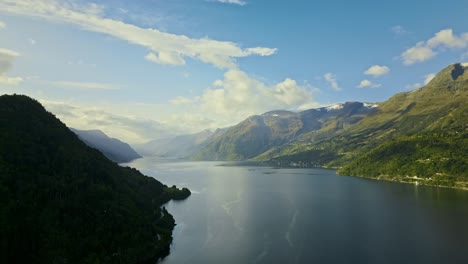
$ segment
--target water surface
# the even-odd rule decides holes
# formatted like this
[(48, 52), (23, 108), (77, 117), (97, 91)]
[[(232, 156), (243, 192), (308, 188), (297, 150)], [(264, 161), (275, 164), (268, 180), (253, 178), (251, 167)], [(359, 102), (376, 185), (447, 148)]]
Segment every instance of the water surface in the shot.
[(179, 202), (169, 202), (166, 206), (177, 222), (170, 255), (161, 262), (166, 264), (173, 263), (468, 263), (468, 192), (455, 190), (378, 181), (336, 175), (334, 170), (314, 169), (277, 169), (266, 167), (250, 167), (220, 166), (221, 162), (183, 162), (143, 158), (128, 164), (140, 170), (145, 174), (156, 178), (166, 184), (189, 188), (193, 194), (187, 200)]

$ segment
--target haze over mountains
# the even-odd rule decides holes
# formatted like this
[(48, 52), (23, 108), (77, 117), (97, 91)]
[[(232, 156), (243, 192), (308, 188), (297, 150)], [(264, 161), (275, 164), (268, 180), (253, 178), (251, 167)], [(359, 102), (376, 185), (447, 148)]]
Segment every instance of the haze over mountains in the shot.
[(224, 133), (228, 128), (221, 129), (217, 129), (214, 131), (207, 129), (202, 131), (198, 133), (185, 135), (180, 135), (173, 137), (154, 140), (148, 142), (143, 144), (135, 144), (133, 145), (136, 150), (144, 156), (162, 156), (169, 157), (186, 158), (190, 156), (194, 153), (198, 151)]
[(130, 145), (115, 138), (108, 137), (105, 133), (99, 130), (81, 130), (70, 128), (70, 130), (77, 134), (79, 138), (89, 146), (97, 149), (102, 152), (105, 156), (115, 162), (119, 163), (123, 163), (132, 161), (141, 157)]
[[(434, 180), (425, 183), (450, 186), (457, 178), (463, 188), (468, 166), (468, 161), (464, 153), (468, 153), (468, 143), (466, 137), (467, 128), (468, 76), (466, 63), (456, 63), (447, 67), (437, 74), (426, 86), (414, 91), (399, 93), (382, 103), (372, 103), (350, 102), (303, 111), (298, 113), (282, 110), (273, 111), (250, 117), (234, 126), (214, 131), (206, 130), (199, 133), (152, 141), (134, 146), (144, 156), (160, 156), (182, 158), (189, 158), (195, 160), (214, 160), (237, 161), (252, 160), (276, 166), (289, 166), (341, 168), (340, 173), (352, 175), (400, 180), (418, 176), (443, 175), (453, 177)], [(114, 148), (112, 152), (129, 155), (137, 154), (132, 150), (128, 150), (129, 146), (119, 141), (122, 148)], [(103, 145), (104, 141), (96, 140), (92, 144), (105, 153), (109, 153), (107, 143)], [(95, 139), (102, 133), (88, 133)], [(382, 164), (376, 167), (371, 164)]]
[[(453, 184), (455, 178), (462, 182), (468, 177), (468, 140), (466, 136), (468, 127), (468, 63), (455, 63), (442, 70), (426, 86), (414, 91), (399, 93), (377, 106), (358, 102), (341, 104), (331, 107), (307, 110), (299, 113), (284, 111), (272, 111), (259, 116), (253, 116), (230, 128), (224, 133), (191, 157), (197, 160), (241, 160), (252, 159), (282, 166), (319, 166), (335, 168), (343, 167), (341, 173), (359, 176), (380, 177), (391, 173), (392, 169), (401, 177), (417, 176), (442, 175), (453, 178), (439, 179), (433, 184), (446, 185)], [(385, 162), (380, 166), (373, 166), (388, 148), (393, 150), (384, 156), (408, 157), (392, 164)], [(400, 139), (415, 147), (411, 148), (395, 149), (392, 144), (398, 144)], [(417, 169), (423, 165), (431, 170)], [(367, 153), (370, 151), (375, 154), (374, 158)], [(374, 169), (361, 170), (370, 167)]]

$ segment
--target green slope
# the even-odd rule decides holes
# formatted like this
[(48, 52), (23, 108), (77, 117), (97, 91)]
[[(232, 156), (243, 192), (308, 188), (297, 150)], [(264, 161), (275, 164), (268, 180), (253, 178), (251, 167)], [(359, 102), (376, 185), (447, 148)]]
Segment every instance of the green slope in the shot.
[(191, 193), (186, 189), (181, 191), (166, 186), (154, 179), (143, 175), (135, 169), (121, 167), (107, 159), (98, 151), (87, 146), (61, 122), (48, 112), (37, 102), (25, 96), (0, 96), (0, 263), (138, 263), (146, 261), (152, 261), (167, 254), (172, 240), (173, 217), (160, 206), (172, 198), (183, 199)]
[(468, 189), (468, 135), (465, 133), (457, 133), (453, 134), (445, 133), (434, 133), (429, 133), (406, 136), (399, 137), (383, 144), (356, 159), (339, 170), (339, 174), (398, 181), (411, 182), (428, 185), (452, 187)]
[(197, 160), (240, 160), (251, 159), (256, 157), (262, 155), (260, 159), (269, 159), (282, 150), (282, 147), (287, 145), (291, 142), (305, 142), (305, 138), (319, 138), (330, 133), (346, 129), (351, 125), (357, 122), (373, 110), (358, 102), (349, 102), (344, 104), (339, 104), (336, 109), (330, 108), (323, 108), (313, 109), (297, 113), (286, 111), (274, 111), (266, 113), (260, 116), (252, 116), (237, 125), (230, 128), (222, 135), (199, 152), (191, 157)]
[(323, 152), (336, 157), (328, 161), (322, 160), (321, 165), (331, 167), (341, 167), (389, 140), (402, 136), (434, 131), (441, 132), (455, 132), (466, 133), (468, 114), (468, 72), (459, 64), (453, 64), (441, 71), (427, 86), (414, 91), (397, 94), (379, 106), (377, 110), (371, 113), (360, 121), (344, 130), (333, 133), (328, 133), (319, 139), (309, 138), (302, 141), (297, 140), (292, 142), (287, 146), (280, 146), (281, 150), (276, 153), (272, 158), (276, 160), (286, 160), (296, 156), (304, 157), (311, 161), (319, 160)]
[(292, 137), (303, 127), (303, 123), (297, 115), (291, 112), (283, 111), (279, 111), (259, 116), (252, 116), (235, 126), (229, 129), (222, 135), (199, 152), (192, 156), (193, 159), (200, 160), (244, 160), (254, 157), (275, 145), (282, 144)]

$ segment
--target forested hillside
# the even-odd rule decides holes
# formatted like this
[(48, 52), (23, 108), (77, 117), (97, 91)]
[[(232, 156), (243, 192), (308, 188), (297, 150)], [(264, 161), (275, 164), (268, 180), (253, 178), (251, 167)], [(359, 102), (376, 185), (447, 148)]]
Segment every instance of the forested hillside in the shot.
[(0, 263), (138, 263), (146, 261), (153, 261), (167, 254), (172, 240), (172, 230), (175, 224), (171, 215), (161, 206), (172, 198), (182, 199), (191, 194), (187, 188), (181, 191), (174, 188), (169, 188), (153, 178), (145, 176), (134, 169), (121, 167), (109, 160), (98, 151), (87, 146), (59, 120), (49, 113), (36, 101), (25, 96), (15, 95), (5, 95), (0, 98)]

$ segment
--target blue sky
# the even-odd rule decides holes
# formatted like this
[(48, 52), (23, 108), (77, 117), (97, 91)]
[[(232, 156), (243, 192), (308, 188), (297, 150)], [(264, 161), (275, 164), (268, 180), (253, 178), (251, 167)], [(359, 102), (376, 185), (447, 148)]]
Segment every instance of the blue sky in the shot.
[(380, 102), (387, 99), (394, 94), (423, 86), (437, 72), (451, 63), (468, 61), (468, 1), (319, 1), (217, 0), (68, 1), (52, 0), (0, 0), (0, 93), (19, 93), (29, 95), (39, 100), (69, 126), (84, 129), (100, 129), (110, 135), (134, 143), (167, 136), (172, 133), (189, 133), (232, 125), (251, 115), (277, 109), (300, 110), (348, 101)]

